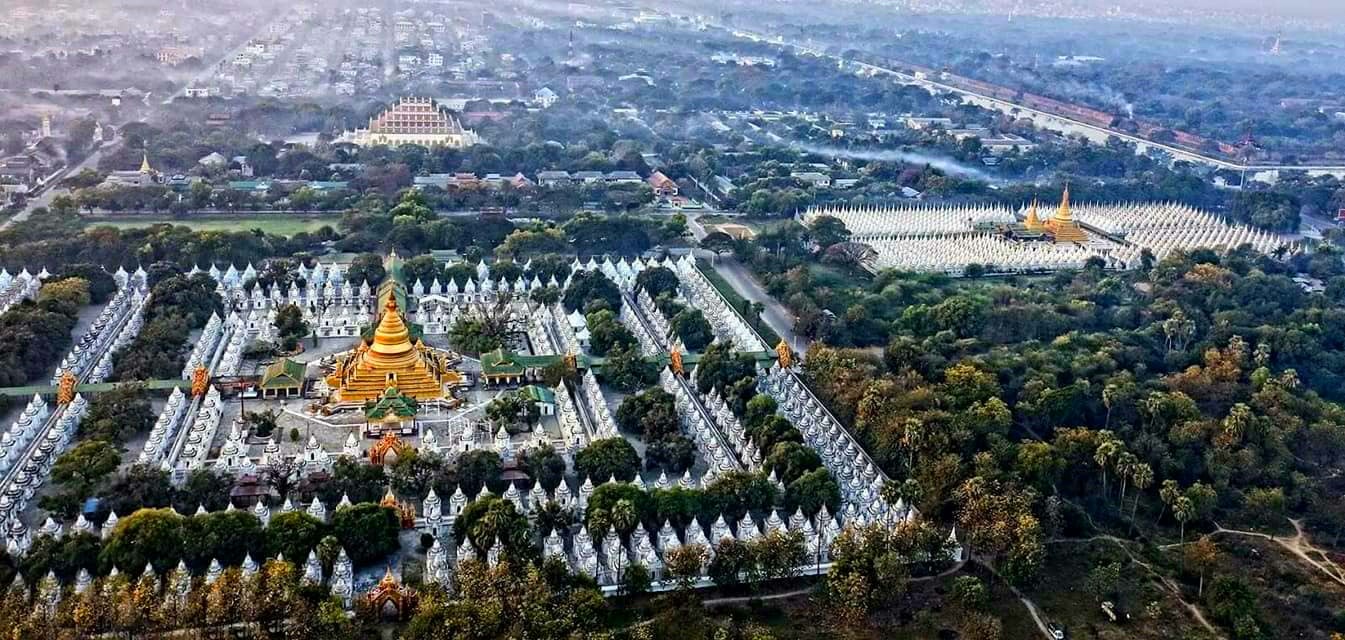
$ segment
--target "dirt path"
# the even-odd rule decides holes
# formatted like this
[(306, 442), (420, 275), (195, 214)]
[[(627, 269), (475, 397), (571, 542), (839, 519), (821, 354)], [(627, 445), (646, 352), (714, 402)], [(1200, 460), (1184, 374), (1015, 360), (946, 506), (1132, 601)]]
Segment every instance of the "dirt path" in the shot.
[(1199, 607), (1187, 601), (1182, 594), (1180, 586), (1176, 581), (1154, 569), (1150, 564), (1136, 556), (1128, 547), (1125, 540), (1111, 535), (1099, 535), (1088, 538), (1076, 539), (1060, 539), (1048, 541), (1048, 544), (1065, 543), (1087, 543), (1097, 541), (1108, 541), (1114, 544), (1123, 551), (1132, 562), (1142, 567), (1180, 603), (1185, 607), (1194, 619), (1198, 622), (1208, 631), (1218, 637), (1224, 637), (1207, 619)]
[[(1276, 543), (1338, 584), (1345, 586), (1345, 569), (1331, 559), (1327, 552), (1311, 543), (1302, 527), (1300, 519), (1287, 519), (1295, 527), (1295, 535), (1291, 537), (1282, 537), (1260, 532), (1225, 528), (1216, 522), (1215, 529), (1210, 535), (1237, 535), (1265, 539)], [(1165, 549), (1183, 546), (1180, 544), (1171, 544), (1160, 547)]]

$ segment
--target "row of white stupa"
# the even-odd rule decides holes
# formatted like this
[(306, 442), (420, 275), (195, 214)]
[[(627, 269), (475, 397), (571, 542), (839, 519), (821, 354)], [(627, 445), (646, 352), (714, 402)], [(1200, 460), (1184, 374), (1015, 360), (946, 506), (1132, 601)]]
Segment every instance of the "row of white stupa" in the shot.
[[(0, 479), (0, 531), (12, 532), (15, 527), (25, 528), (19, 516), (50, 475), (54, 462), (72, 443), (79, 423), (87, 410), (88, 402), (77, 393), (69, 405), (48, 408), (39, 396), (34, 397), (16, 422), (0, 438), (5, 469)], [(69, 371), (79, 380), (99, 381), (111, 372), (111, 353), (116, 347), (125, 346), (136, 336), (142, 324), (138, 319), (146, 301), (142, 278), (121, 278), (122, 286), (63, 360), (52, 380), (51, 385), (59, 384), (64, 372)]]
[(745, 466), (725, 436), (721, 427), (702, 404), (693, 385), (677, 378), (670, 370), (665, 368), (660, 374), (660, 387), (674, 398), (683, 429), (694, 443), (701, 458), (705, 460), (707, 467), (705, 475), (710, 479), (727, 472), (743, 470)]
[[(353, 564), (345, 548), (341, 547), (326, 580), (332, 594), (340, 599), (346, 611), (353, 609), (354, 587)], [(162, 572), (157, 576), (164, 589), (164, 596), (173, 600), (179, 606), (185, 606), (193, 587), (193, 576), (183, 560), (174, 569)], [(63, 596), (60, 582), (53, 570), (36, 584), (35, 606), (47, 608), (51, 612), (55, 611)], [(302, 584), (315, 586), (324, 583), (323, 568), (314, 549), (300, 568)], [(94, 577), (86, 568), (81, 568), (71, 581), (74, 595), (81, 595), (95, 585)], [(202, 576), (201, 588), (208, 589), (223, 576), (225, 568), (217, 559), (212, 559)], [(255, 576), (263, 567), (247, 553), (238, 568), (245, 578)], [(106, 578), (114, 581), (120, 574), (119, 569), (113, 565)], [(13, 587), (27, 591), (22, 576), (17, 575)], [(275, 558), (263, 562), (287, 562), (282, 553)], [(152, 563), (148, 568), (153, 571)]]
[(16, 276), (12, 275), (6, 270), (0, 268), (0, 314), (4, 313), (22, 300), (35, 298), (41, 286), (42, 279), (48, 275), (45, 269), (37, 276), (33, 276), (25, 268)]
[(770, 348), (746, 322), (737, 311), (733, 309), (719, 292), (700, 271), (692, 260), (687, 259), (678, 262), (677, 266), (673, 269), (678, 276), (682, 285), (682, 291), (692, 308), (701, 310), (709, 322), (716, 337), (733, 345), (734, 349), (743, 352), (761, 352)]
[(843, 504), (842, 512), (847, 518), (878, 519), (894, 515), (901, 518), (911, 517), (911, 513), (901, 512), (893, 514), (888, 511), (893, 508), (915, 512), (914, 506), (900, 505), (893, 507), (880, 497), (881, 486), (890, 481), (850, 433), (830, 412), (793, 371), (779, 366), (776, 362), (759, 381), (758, 390), (774, 398), (780, 410), (801, 433), (805, 443), (816, 452), (841, 489)]
[[(655, 258), (647, 260), (638, 257), (633, 259), (623, 258), (615, 261), (606, 256), (601, 262), (592, 257), (586, 262), (576, 259), (571, 263), (569, 276), (581, 271), (600, 271), (614, 281), (627, 281), (647, 269), (662, 266), (673, 268), (674, 263), (687, 262), (694, 264), (694, 260), (688, 255), (681, 258)], [(416, 284), (412, 286), (414, 295), (434, 294), (443, 295), (450, 293), (455, 286), (458, 292), (465, 292), (468, 285), (479, 291), (510, 287), (517, 292), (541, 287), (542, 283), (535, 273), (531, 281), (526, 282), (520, 277), (512, 283), (491, 276), (490, 266), (481, 260), (476, 266), (476, 278), (459, 287), (454, 278), (446, 285), (437, 285), (437, 278), (429, 286), (420, 281), (421, 293), (414, 293)], [(347, 282), (345, 266), (333, 262), (309, 268), (301, 264), (295, 270), (296, 277), (306, 283), (304, 289), (325, 291), (330, 284), (335, 292), (355, 285)], [(255, 282), (259, 272), (250, 262), (242, 271), (232, 264), (223, 270), (213, 264), (207, 269), (194, 267), (189, 274), (206, 273), (228, 290), (242, 289)], [(532, 259), (520, 266), (525, 273), (533, 272)], [(549, 279), (548, 286), (558, 286), (557, 278), (553, 274)], [(358, 286), (360, 291), (366, 291), (367, 281)]]
[(1080, 244), (1054, 244), (1012, 241), (983, 228), (985, 224), (1013, 224), (1027, 216), (1026, 210), (1015, 211), (1005, 207), (945, 205), (937, 208), (897, 207), (813, 207), (802, 217), (808, 225), (823, 216), (835, 217), (845, 224), (853, 240), (871, 246), (876, 253), (872, 268), (946, 273), (960, 276), (969, 264), (985, 265), (991, 272), (1030, 272), (1081, 268), (1088, 257), (1101, 257), (1109, 268), (1125, 269), (1139, 267), (1141, 253), (1147, 248), (1158, 260), (1174, 251), (1206, 248), (1225, 250), (1248, 244), (1261, 253), (1269, 253), (1286, 243), (1280, 236), (1242, 224), (1231, 224), (1216, 215), (1173, 202), (1103, 205), (1077, 205), (1070, 210), (1077, 221), (1119, 239), (1115, 242), (1097, 235), (1096, 241)]

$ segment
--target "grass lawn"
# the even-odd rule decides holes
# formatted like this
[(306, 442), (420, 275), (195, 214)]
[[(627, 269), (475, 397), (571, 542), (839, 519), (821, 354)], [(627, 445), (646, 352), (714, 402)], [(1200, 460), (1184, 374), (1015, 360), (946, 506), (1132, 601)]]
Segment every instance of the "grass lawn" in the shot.
[(290, 236), (300, 232), (314, 232), (324, 226), (336, 227), (339, 221), (339, 216), (258, 215), (249, 217), (243, 216), (199, 216), (180, 218), (130, 217), (105, 219), (97, 218), (88, 220), (92, 226), (110, 226), (122, 229), (141, 228), (157, 224), (168, 224), (186, 226), (194, 230), (205, 231), (247, 231), (259, 229), (268, 234)]

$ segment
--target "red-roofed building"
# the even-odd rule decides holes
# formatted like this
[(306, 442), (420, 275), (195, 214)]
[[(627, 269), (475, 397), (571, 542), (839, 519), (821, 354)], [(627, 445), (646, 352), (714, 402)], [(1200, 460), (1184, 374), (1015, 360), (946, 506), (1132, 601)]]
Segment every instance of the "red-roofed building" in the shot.
[(659, 171), (654, 171), (647, 180), (652, 188), (655, 195), (659, 197), (672, 197), (678, 195), (679, 188), (675, 182)]

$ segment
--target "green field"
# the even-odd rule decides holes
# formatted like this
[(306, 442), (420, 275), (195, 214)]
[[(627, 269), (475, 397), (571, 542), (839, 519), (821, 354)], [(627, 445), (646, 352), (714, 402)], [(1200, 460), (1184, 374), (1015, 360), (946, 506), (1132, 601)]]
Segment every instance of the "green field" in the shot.
[(247, 231), (259, 229), (268, 234), (288, 236), (301, 232), (315, 232), (323, 226), (337, 227), (339, 216), (256, 215), (258, 216), (206, 216), (183, 218), (130, 217), (105, 219), (97, 218), (88, 220), (92, 226), (110, 226), (122, 229), (139, 228), (159, 224), (170, 224), (190, 227), (194, 230), (209, 231)]

